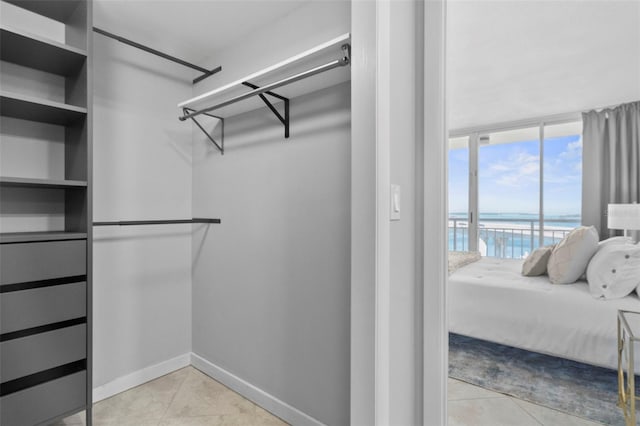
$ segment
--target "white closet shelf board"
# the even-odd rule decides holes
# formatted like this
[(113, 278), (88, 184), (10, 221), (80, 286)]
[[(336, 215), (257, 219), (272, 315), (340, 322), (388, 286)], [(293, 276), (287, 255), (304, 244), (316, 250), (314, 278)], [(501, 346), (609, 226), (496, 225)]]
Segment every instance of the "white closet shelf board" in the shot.
[[(250, 87), (245, 86), (242, 82), (248, 82), (261, 87), (325, 64), (343, 57), (342, 46), (350, 43), (350, 34), (347, 33), (258, 71), (230, 83), (178, 104), (179, 109), (186, 108), (198, 110), (215, 105), (251, 91)], [(342, 66), (286, 85), (273, 90), (276, 94), (290, 99), (350, 80), (350, 66)], [(229, 117), (266, 106), (258, 96), (249, 98), (210, 112), (210, 114), (218, 116)], [(267, 99), (274, 104), (282, 102), (282, 100), (266, 94)]]

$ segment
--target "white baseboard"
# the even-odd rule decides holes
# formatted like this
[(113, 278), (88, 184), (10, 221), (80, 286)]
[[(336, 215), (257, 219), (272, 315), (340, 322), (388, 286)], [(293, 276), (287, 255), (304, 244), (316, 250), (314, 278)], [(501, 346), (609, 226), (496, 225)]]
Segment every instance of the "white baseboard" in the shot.
[(182, 368), (190, 365), (191, 359), (190, 353), (186, 353), (172, 359), (153, 365), (118, 378), (108, 383), (93, 389), (93, 401), (94, 403), (112, 396), (116, 394), (127, 390)]
[(235, 391), (244, 397), (248, 399), (294, 426), (325, 426), (321, 422), (313, 418), (262, 390), (196, 354), (192, 352), (191, 357), (191, 362), (192, 366)]

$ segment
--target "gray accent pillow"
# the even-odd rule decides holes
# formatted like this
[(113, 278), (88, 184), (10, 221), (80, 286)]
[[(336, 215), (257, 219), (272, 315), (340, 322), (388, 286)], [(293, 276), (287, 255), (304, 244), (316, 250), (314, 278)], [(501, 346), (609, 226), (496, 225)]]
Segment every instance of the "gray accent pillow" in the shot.
[(527, 276), (539, 276), (545, 274), (547, 271), (547, 265), (555, 245), (549, 245), (551, 246), (546, 246), (535, 249), (524, 261), (522, 269), (522, 275)]

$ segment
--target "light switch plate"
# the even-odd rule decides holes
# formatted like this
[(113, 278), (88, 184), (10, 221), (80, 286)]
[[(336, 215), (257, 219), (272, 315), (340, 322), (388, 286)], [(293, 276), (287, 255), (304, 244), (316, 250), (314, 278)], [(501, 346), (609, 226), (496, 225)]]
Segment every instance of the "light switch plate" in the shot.
[(390, 198), (390, 221), (400, 221), (401, 205), (401, 190), (400, 185), (391, 184)]

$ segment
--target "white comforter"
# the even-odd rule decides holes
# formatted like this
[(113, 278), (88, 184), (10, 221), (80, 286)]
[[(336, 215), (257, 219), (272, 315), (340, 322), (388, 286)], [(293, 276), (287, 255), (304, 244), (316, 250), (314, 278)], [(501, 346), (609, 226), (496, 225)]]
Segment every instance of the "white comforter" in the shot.
[[(460, 269), (449, 277), (448, 302), (449, 328), (451, 332), (605, 367), (617, 369), (617, 325), (616, 318), (618, 309), (640, 311), (640, 300), (635, 292), (625, 298), (613, 300), (597, 300), (590, 295), (587, 283), (583, 281), (569, 285), (552, 285), (546, 277), (525, 277), (521, 275), (522, 260), (484, 258)], [(640, 371), (640, 358), (636, 363), (636, 371)]]

